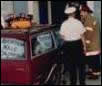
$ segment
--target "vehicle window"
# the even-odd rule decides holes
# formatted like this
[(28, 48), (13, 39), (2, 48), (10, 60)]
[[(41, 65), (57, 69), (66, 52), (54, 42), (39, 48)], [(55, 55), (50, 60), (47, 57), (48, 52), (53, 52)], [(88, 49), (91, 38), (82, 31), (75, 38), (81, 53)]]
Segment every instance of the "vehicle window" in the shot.
[(32, 54), (33, 56), (36, 55), (44, 53), (50, 50), (51, 49), (55, 48), (54, 47), (53, 41), (50, 33), (43, 33), (41, 34), (40, 34), (32, 39)]
[(24, 57), (24, 43), (25, 45), (24, 41), (13, 38), (6, 38), (2, 37), (1, 40), (1, 58), (4, 59), (23, 59)]
[(55, 30), (57, 31), (53, 31), (55, 32), (55, 36), (57, 41), (57, 45), (59, 46), (63, 44), (64, 41), (62, 40), (60, 34), (59, 35), (59, 30)]

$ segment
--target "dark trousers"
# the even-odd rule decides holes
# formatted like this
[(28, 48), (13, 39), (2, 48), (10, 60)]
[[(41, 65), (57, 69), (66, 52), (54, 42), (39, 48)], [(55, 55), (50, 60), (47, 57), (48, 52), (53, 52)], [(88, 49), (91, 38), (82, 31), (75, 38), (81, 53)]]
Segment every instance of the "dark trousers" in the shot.
[(68, 70), (69, 72), (70, 81), (72, 84), (76, 84), (77, 80), (77, 69), (79, 72), (79, 78), (80, 84), (86, 83), (85, 82), (85, 57), (83, 49), (83, 45), (81, 40), (77, 40), (79, 41), (67, 42), (65, 42), (64, 45), (64, 49), (63, 47), (64, 51), (64, 55), (63, 60), (65, 66), (65, 70)]
[(92, 69), (93, 71), (94, 72), (102, 70), (101, 69), (101, 61), (100, 54), (96, 55), (86, 56), (87, 61), (86, 61), (88, 65), (88, 67)]

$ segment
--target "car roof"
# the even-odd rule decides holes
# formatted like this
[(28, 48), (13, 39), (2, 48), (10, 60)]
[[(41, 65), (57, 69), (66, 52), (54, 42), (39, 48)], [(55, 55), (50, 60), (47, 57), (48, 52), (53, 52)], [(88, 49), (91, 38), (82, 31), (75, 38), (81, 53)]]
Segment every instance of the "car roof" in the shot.
[(8, 34), (7, 33), (11, 34), (9, 33), (22, 34), (28, 33), (29, 34), (34, 33), (45, 32), (43, 31), (53, 30), (54, 28), (55, 26), (56, 28), (56, 25), (42, 24), (39, 25), (35, 25), (30, 28), (26, 29), (9, 29), (11, 28), (2, 29), (1, 31), (2, 35), (4, 33)]

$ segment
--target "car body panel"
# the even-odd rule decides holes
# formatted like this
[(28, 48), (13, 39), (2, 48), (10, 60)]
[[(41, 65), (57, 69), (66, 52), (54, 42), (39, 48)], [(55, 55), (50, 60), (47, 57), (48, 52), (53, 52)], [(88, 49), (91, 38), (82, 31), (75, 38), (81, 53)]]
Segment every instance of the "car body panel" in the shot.
[[(32, 84), (37, 83), (39, 84), (44, 83), (44, 82), (47, 78), (49, 74), (51, 69), (56, 62), (58, 55), (59, 52), (57, 46), (56, 47), (56, 42), (54, 38), (54, 34), (51, 34), (54, 32), (51, 30), (46, 30), (46, 31), (41, 29), (40, 31), (36, 31), (35, 29), (35, 31), (30, 33), (30, 31), (28, 32), (14, 32), (10, 31), (12, 32), (5, 31), (1, 33), (1, 37), (7, 38), (11, 38), (19, 40), (23, 40), (25, 42), (24, 49), (24, 59), (1, 59), (1, 83), (5, 83), (20, 84)], [(32, 46), (31, 41), (32, 43), (32, 37), (40, 34), (40, 33), (44, 33), (42, 32), (49, 32), (52, 37), (54, 45), (53, 49), (50, 50), (44, 53), (33, 56), (32, 55)]]

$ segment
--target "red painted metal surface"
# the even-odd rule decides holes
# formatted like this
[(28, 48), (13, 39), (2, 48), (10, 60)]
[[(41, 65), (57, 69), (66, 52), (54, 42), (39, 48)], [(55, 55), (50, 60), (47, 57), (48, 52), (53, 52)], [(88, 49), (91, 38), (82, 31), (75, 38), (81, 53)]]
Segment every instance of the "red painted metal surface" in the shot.
[(1, 37), (17, 38), (16, 39), (24, 40), (26, 44), (25, 49), (26, 49), (25, 52), (25, 59), (23, 60), (13, 60), (7, 59), (3, 60), (2, 58), (1, 63), (1, 83), (19, 84), (40, 84), (41, 79), (43, 78), (47, 78), (48, 77), (44, 77), (43, 74), (49, 72), (49, 71), (51, 67), (55, 62), (56, 56), (56, 52), (53, 51), (52, 53), (52, 51), (37, 57), (31, 57), (31, 46), (30, 37), (33, 35), (25, 34), (9, 34), (5, 33), (4, 35), (2, 32)]

